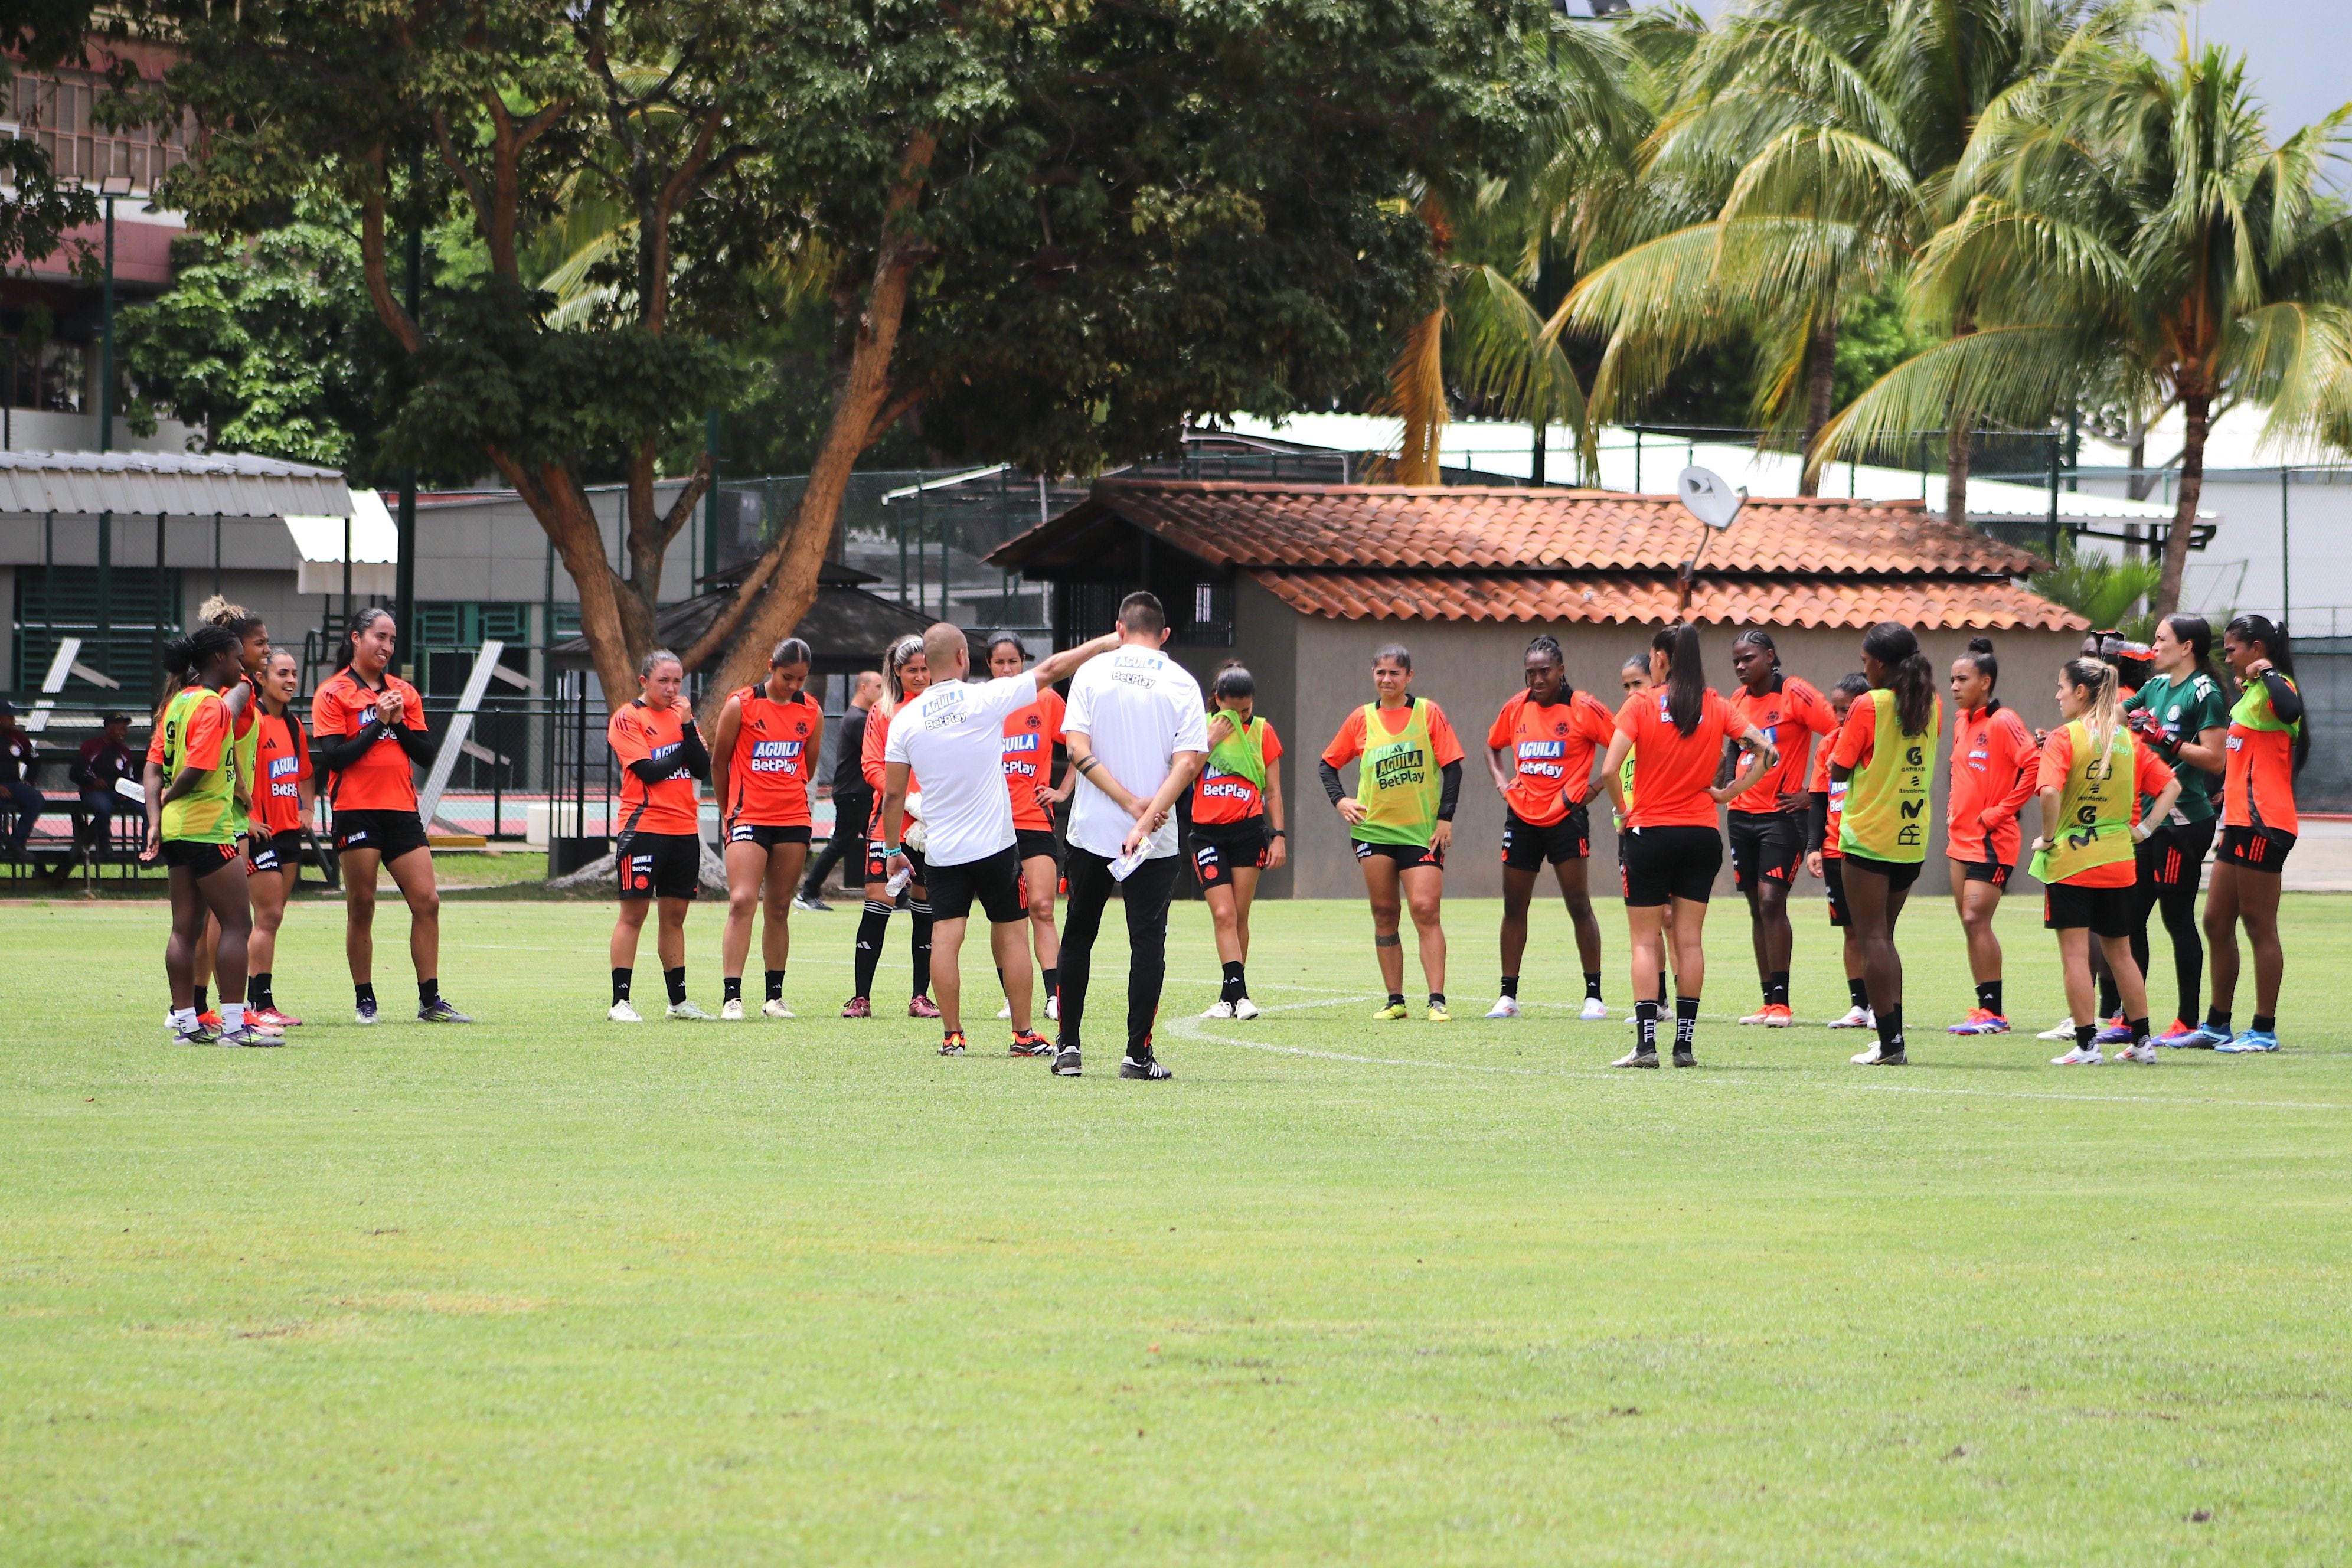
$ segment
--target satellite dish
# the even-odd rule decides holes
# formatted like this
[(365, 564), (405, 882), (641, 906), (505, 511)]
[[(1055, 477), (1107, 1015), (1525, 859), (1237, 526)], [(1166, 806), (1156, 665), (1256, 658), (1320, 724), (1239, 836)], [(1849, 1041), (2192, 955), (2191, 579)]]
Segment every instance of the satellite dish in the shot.
[(1703, 467), (1693, 466), (1684, 468), (1677, 477), (1676, 494), (1685, 508), (1709, 528), (1720, 531), (1730, 526), (1748, 497), (1745, 488), (1734, 490), (1722, 477)]

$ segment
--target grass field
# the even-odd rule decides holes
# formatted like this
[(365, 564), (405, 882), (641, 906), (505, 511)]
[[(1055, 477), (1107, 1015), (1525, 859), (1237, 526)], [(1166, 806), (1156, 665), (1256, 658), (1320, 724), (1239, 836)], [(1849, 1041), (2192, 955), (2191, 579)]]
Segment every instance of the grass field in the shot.
[[(1457, 1023), (1376, 1025), (1367, 923), (1350, 905), (1269, 905), (1260, 916), (1256, 1025), (1200, 1023), (1217, 973), (1200, 905), (1179, 905), (1162, 1086), (1116, 1081), (1108, 1028), (1082, 1081), (994, 1055), (940, 1060), (929, 1025), (840, 1022), (853, 916), (799, 918), (792, 1024), (606, 1026), (604, 906), (452, 901), (444, 985), (484, 1022), (470, 1031), (350, 1026), (335, 910), (299, 909), (278, 963), (280, 1002), (318, 1020), (276, 1053), (166, 1047), (157, 907), (16, 902), (0, 920), (0, 1563), (32, 1563), (495, 1562), (2322, 1563), (2352, 1552), (2351, 1026), (2324, 1001), (2352, 966), (2352, 904), (2291, 899), (2283, 1055), (2062, 1071), (2030, 1035), (1968, 1043), (1932, 1033), (1969, 999), (1948, 906), (1922, 900), (1907, 922), (1915, 1067), (1850, 1068), (1851, 1036), (1732, 1028), (1755, 996), (1740, 910), (1718, 904), (1699, 1072), (1607, 1073), (1627, 1030), (1571, 1021), (1574, 979), (1529, 978), (1530, 1017), (1489, 1026), (1496, 905), (1453, 904)], [(2012, 1014), (2039, 1026), (2063, 1011), (2038, 912), (2013, 900), (2005, 923)], [(1800, 906), (1799, 1014), (1828, 1017), (1843, 994), (1818, 902)], [(693, 930), (696, 994), (716, 1005), (716, 910)], [(1623, 997), (1622, 918), (1606, 907), (1612, 1002)], [(1539, 919), (1537, 952), (1564, 952), (1558, 910)], [(392, 905), (378, 952), (403, 952)], [(884, 979), (906, 973), (898, 925)], [(414, 995), (386, 963), (386, 1001)]]

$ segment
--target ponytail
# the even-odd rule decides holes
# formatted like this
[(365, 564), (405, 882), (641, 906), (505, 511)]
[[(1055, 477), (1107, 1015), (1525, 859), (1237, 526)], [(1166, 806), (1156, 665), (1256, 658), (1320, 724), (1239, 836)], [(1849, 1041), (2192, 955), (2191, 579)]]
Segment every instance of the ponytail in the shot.
[(1686, 738), (1694, 732), (1703, 713), (1706, 689), (1696, 626), (1678, 622), (1666, 626), (1653, 637), (1653, 648), (1669, 655), (1669, 669), (1666, 683), (1666, 712), (1678, 733)]
[(1240, 659), (1228, 659), (1218, 669), (1213, 679), (1211, 695), (1213, 709), (1216, 702), (1228, 700), (1235, 701), (1254, 699), (1255, 688), (1253, 675)]
[(1999, 668), (1992, 641), (1989, 637), (1979, 637), (1971, 638), (1964, 654), (1992, 688), (1998, 689)]
[(2176, 637), (2190, 648), (2195, 663), (2195, 672), (2212, 681), (2217, 689), (2227, 690), (2227, 685), (2210, 657), (2215, 636), (2206, 617), (2180, 612), (2166, 617), (2165, 623)]
[(2098, 777), (2108, 778), (2112, 769), (2114, 742), (2123, 724), (2119, 698), (2120, 674), (2113, 665), (2097, 658), (2080, 657), (2064, 664), (2063, 672), (2070, 685), (2091, 695), (2090, 710), (2083, 721), (2088, 733), (2092, 756), (2097, 759)]
[(1881, 622), (1864, 636), (1862, 650), (1887, 668), (1887, 686), (1895, 695), (1899, 726), (1903, 734), (1914, 736), (1925, 733), (1935, 711), (1936, 699), (1933, 671), (1913, 631), (1897, 622)]

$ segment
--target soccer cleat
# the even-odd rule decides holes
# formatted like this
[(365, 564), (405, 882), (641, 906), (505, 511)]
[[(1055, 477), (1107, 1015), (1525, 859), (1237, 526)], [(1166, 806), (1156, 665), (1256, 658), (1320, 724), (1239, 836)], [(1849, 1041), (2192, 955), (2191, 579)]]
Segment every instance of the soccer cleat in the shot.
[(1770, 1028), (1787, 1028), (1792, 1026), (1794, 1022), (1792, 1010), (1787, 1004), (1773, 1004), (1765, 1008), (1764, 1026)]
[(2132, 1034), (2128, 1022), (2119, 1015), (2110, 1020), (2095, 1034), (2094, 1043), (2103, 1046), (2128, 1042), (2132, 1039)]
[(797, 1016), (781, 997), (766, 999), (760, 1011), (762, 1016), (773, 1019), (788, 1019)]
[(1659, 1065), (1655, 1048), (1643, 1049), (1638, 1047), (1611, 1064), (1613, 1068), (1656, 1068)]
[(2010, 1033), (2010, 1024), (2005, 1017), (1982, 1007), (1973, 1009), (1960, 1021), (1948, 1027), (1948, 1033), (1955, 1036), (1972, 1037)]
[(1233, 1003), (1221, 999), (1198, 1016), (1205, 1019), (1231, 1019), (1235, 1016)]
[(1059, 1015), (1058, 1003), (1058, 992), (1046, 999), (1045, 1010), (1045, 1017), (1050, 1021), (1058, 1021)]
[(1512, 996), (1500, 996), (1485, 1015), (1486, 1019), (1504, 1019), (1516, 1018), (1521, 1015), (1517, 1000)]
[(625, 1024), (635, 1024), (642, 1022), (642, 1018), (628, 1000), (625, 999), (614, 1002), (608, 1010), (608, 1021)]
[(927, 995), (918, 994), (910, 997), (908, 1006), (908, 1016), (915, 1018), (936, 1019), (941, 1016), (937, 1005)]
[(267, 1037), (274, 1042), (283, 1041), (285, 1032), (282, 1028), (268, 1024), (249, 1012), (246, 1016), (245, 1026), (255, 1033)]
[(1739, 1017), (1737, 1022), (1743, 1026), (1766, 1026), (1770, 1024), (1772, 1008), (1769, 1004), (1762, 1006), (1755, 1013)]
[(1076, 1045), (1064, 1045), (1056, 1044), (1050, 1071), (1055, 1076), (1076, 1078), (1082, 1075), (1082, 1051)]
[(1433, 1003), (1428, 1005), (1426, 1016), (1428, 1021), (1433, 1023), (1451, 1022), (1451, 1014), (1443, 1005)]
[(1598, 996), (1587, 996), (1579, 1016), (1580, 1021), (1605, 1021), (1609, 1016), (1607, 1005)]
[(670, 1019), (683, 1021), (713, 1021), (712, 1016), (689, 999), (668, 1005), (665, 1016)]
[(1139, 1061), (1131, 1057), (1123, 1058), (1118, 1075), (1121, 1079), (1154, 1081), (1166, 1080), (1173, 1078), (1171, 1070), (1153, 1055)]
[(273, 1047), (283, 1046), (283, 1037), (245, 1025), (226, 1029), (218, 1034), (216, 1044), (229, 1047)]
[(840, 1016), (845, 1019), (864, 1019), (872, 1017), (871, 1005), (866, 997), (856, 996), (849, 999), (842, 1009)]
[(193, 1046), (211, 1046), (220, 1037), (218, 1032), (207, 1027), (199, 1019), (183, 1026), (172, 1026), (172, 1043)]
[(248, 1013), (248, 1019), (257, 1025), (280, 1030), (301, 1026), (301, 1020), (273, 1006)]
[(1695, 1050), (1691, 1045), (1676, 1042), (1673, 1051), (1673, 1066), (1677, 1068), (1696, 1067)]
[(742, 1021), (745, 1016), (743, 1004), (740, 996), (727, 998), (722, 1003), (719, 1017), (721, 1021)]
[(1840, 1017), (1829, 1021), (1825, 1026), (1832, 1029), (1875, 1029), (1874, 1014), (1867, 1006), (1854, 1005)]
[(2051, 1029), (2041, 1032), (2036, 1037), (2041, 1040), (2053, 1042), (2072, 1041), (2074, 1037), (2074, 1027), (2072, 1019), (2063, 1019)]
[(453, 1006), (446, 998), (436, 997), (433, 1002), (419, 1008), (417, 1017), (419, 1022), (432, 1024), (471, 1024), (474, 1020)]
[(2116, 1060), (2119, 1062), (2129, 1062), (2146, 1065), (2154, 1065), (2158, 1059), (2152, 1041), (2144, 1041), (2128, 1046), (2116, 1054)]
[(1403, 1020), (1409, 1016), (1409, 1010), (1402, 1001), (1385, 1005), (1372, 1015), (1374, 1021), (1390, 1021)]
[(1849, 1061), (1854, 1065), (1875, 1066), (1891, 1066), (1908, 1065), (1906, 1052), (1899, 1048), (1891, 1052), (1885, 1050), (1882, 1044), (1874, 1043), (1867, 1050), (1852, 1056)]
[(2215, 1051), (2226, 1054), (2255, 1054), (2277, 1052), (2280, 1048), (2280, 1042), (2274, 1030), (2249, 1030), (2238, 1033), (2230, 1042), (2214, 1047)]
[(1011, 1056), (1024, 1058), (1038, 1058), (1053, 1055), (1054, 1046), (1041, 1035), (1032, 1030), (1023, 1030), (1013, 1033), (1010, 1049)]
[(1249, 1020), (1261, 1016), (1261, 1011), (1252, 1000), (1245, 995), (1234, 1002), (1233, 1016), (1239, 1020)]
[(943, 1057), (961, 1057), (967, 1054), (968, 1042), (962, 1030), (951, 1030), (945, 1033), (939, 1052)]
[(2052, 1059), (2052, 1065), (2103, 1065), (2105, 1059), (2095, 1041), (2088, 1046), (2077, 1045), (2065, 1053)]
[(222, 1029), (224, 1021), (217, 1008), (205, 1010), (198, 1015), (198, 1022), (217, 1033)]
[(792, 907), (798, 911), (815, 913), (822, 912), (832, 912), (832, 907), (822, 899), (803, 895), (794, 897)]
[(372, 998), (355, 1005), (354, 1023), (361, 1026), (373, 1026), (378, 1022), (379, 1013), (377, 1002)]
[(995, 1016), (998, 1020), (1009, 1020), (1012, 1016), (1009, 1000), (1001, 1005)]
[(2228, 1030), (2216, 1030), (2209, 1025), (2201, 1023), (2193, 1026), (2182, 1027), (2157, 1038), (2155, 1044), (2168, 1048), (2215, 1049), (2228, 1043), (2233, 1037)]

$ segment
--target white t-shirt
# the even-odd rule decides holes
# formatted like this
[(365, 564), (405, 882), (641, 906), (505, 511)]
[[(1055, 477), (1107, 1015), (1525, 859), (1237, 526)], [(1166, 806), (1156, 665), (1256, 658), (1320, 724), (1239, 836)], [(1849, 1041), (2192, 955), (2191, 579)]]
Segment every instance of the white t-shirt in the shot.
[[(1176, 752), (1209, 751), (1202, 691), (1192, 675), (1159, 650), (1129, 644), (1088, 661), (1073, 678), (1064, 731), (1087, 734), (1095, 755), (1129, 793), (1148, 801), (1168, 778)], [(1118, 858), (1136, 820), (1082, 773), (1075, 795), (1067, 834), (1069, 842), (1106, 858)], [(1177, 854), (1177, 826), (1172, 816), (1146, 846), (1146, 858), (1155, 859)]]
[(933, 686), (901, 707), (890, 720), (883, 759), (908, 764), (920, 782), (926, 862), (941, 866), (964, 865), (1012, 847), (1016, 842), (1010, 796), (1001, 764), (1003, 720), (1037, 700), (1035, 678), (1026, 674), (977, 683), (944, 683)]

